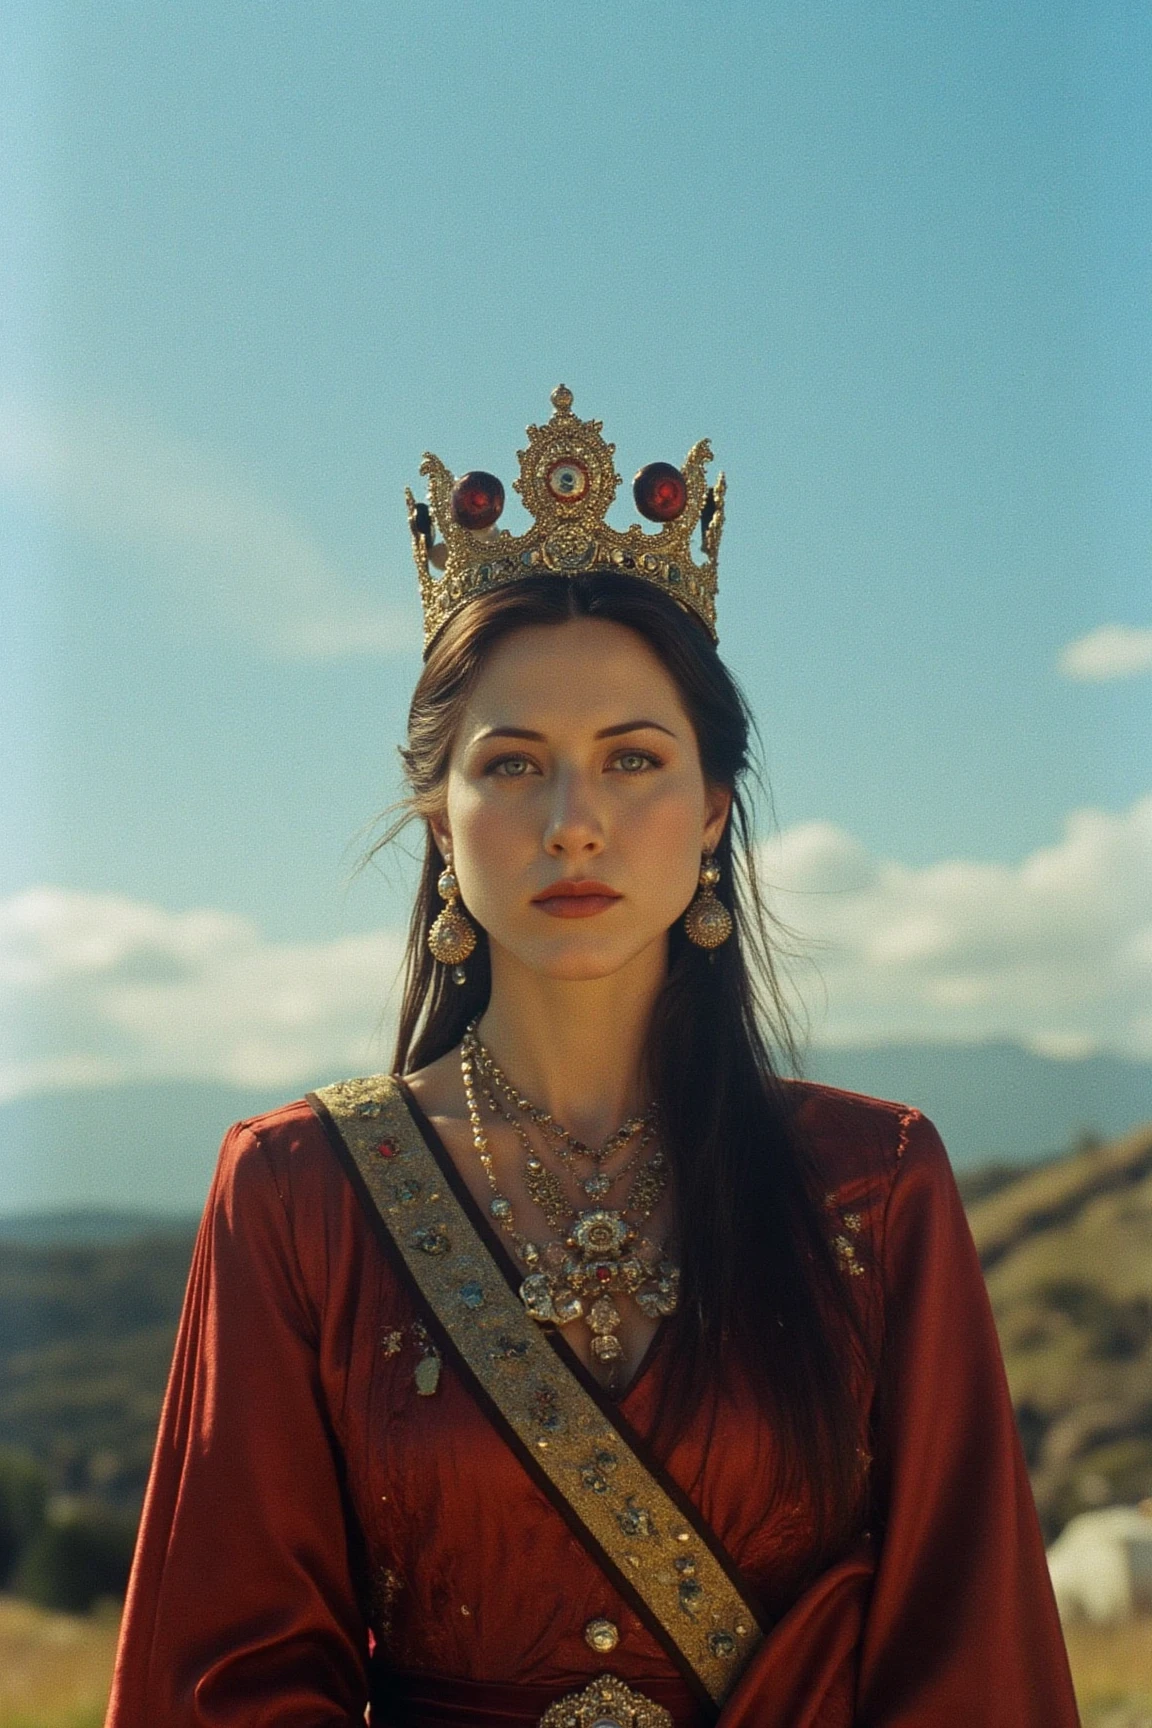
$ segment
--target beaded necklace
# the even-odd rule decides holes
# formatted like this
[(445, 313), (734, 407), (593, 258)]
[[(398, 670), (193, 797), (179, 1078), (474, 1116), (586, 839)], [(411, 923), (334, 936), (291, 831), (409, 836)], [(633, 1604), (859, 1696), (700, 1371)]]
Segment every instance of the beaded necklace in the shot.
[[(640, 1234), (640, 1227), (658, 1202), (666, 1181), (661, 1153), (638, 1172), (624, 1207), (575, 1210), (568, 1204), (558, 1181), (533, 1151), (524, 1124), (500, 1107), (485, 1081), (499, 1071), (479, 1039), (473, 1023), (468, 1027), (460, 1048), (461, 1073), (474, 1145), (492, 1195), (488, 1212), (509, 1237), (528, 1272), (518, 1292), (529, 1314), (540, 1323), (564, 1326), (585, 1318), (592, 1332), (591, 1354), (611, 1371), (624, 1355), (618, 1332), (623, 1320), (615, 1298), (631, 1297), (645, 1317), (660, 1318), (676, 1311), (680, 1271), (658, 1244)], [(558, 1238), (541, 1247), (517, 1231), (511, 1203), (498, 1186), (477, 1093), (478, 1072), (486, 1103), (511, 1123), (527, 1152), (525, 1182), (531, 1197)], [(651, 1111), (646, 1118), (632, 1119), (604, 1144), (618, 1148), (643, 1130), (656, 1131)], [(547, 1117), (525, 1101), (524, 1115)], [(576, 1142), (583, 1155), (595, 1158), (596, 1153)]]
[[(570, 1210), (557, 1176), (544, 1165), (532, 1148), (522, 1119), (526, 1114), (552, 1141), (552, 1148), (589, 1199), (601, 1200), (634, 1169), (655, 1136), (655, 1107), (630, 1120), (598, 1148), (588, 1148), (565, 1130), (551, 1115), (531, 1105), (513, 1087), (479, 1039), (471, 1033), (469, 1052), (484, 1100), (490, 1112), (502, 1116), (516, 1134), (525, 1153), (526, 1182), (531, 1199), (543, 1210), (553, 1228), (559, 1228)], [(665, 1186), (665, 1159), (659, 1150), (648, 1159), (631, 1184), (627, 1209), (646, 1217), (659, 1201)], [(575, 1167), (577, 1159), (584, 1156), (599, 1165), (615, 1150), (623, 1148), (635, 1135), (637, 1143), (635, 1152), (610, 1176), (601, 1167), (583, 1176)], [(508, 1098), (519, 1114), (500, 1101), (502, 1096)], [(561, 1217), (551, 1215), (566, 1207)]]

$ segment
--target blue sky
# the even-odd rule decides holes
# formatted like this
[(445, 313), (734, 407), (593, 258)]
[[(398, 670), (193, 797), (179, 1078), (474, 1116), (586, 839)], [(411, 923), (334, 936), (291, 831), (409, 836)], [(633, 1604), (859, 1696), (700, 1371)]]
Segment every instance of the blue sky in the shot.
[(834, 1042), (1005, 1037), (1067, 1056), (1094, 1049), (1152, 1058), (1152, 553), (1149, 276), (1152, 19), (1134, 3), (892, 3), (687, 6), (467, 4), (30, 4), (7, 18), (0, 462), (5, 670), (0, 698), (0, 974), (16, 1005), (0, 1094), (173, 1075), (294, 1085), (364, 1050), (405, 906), (405, 870), (346, 881), (364, 823), (396, 793), (395, 748), (418, 663), (419, 618), (402, 501), (424, 450), (511, 478), (523, 430), (562, 378), (617, 443), (623, 473), (710, 437), (731, 488), (721, 567), (721, 642), (759, 714), (782, 839), (767, 853), (786, 917), (822, 945), (824, 1035)]

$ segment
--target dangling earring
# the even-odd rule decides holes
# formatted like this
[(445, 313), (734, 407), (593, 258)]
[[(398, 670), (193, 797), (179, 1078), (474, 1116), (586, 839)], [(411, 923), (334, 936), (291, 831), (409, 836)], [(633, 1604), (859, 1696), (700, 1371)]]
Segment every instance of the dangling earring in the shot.
[(427, 937), (428, 946), (436, 962), (452, 968), (453, 981), (459, 985), (465, 984), (466, 976), (463, 963), (472, 954), (477, 942), (476, 930), (459, 904), (459, 884), (450, 866), (446, 867), (439, 876), (437, 887), (440, 897), (447, 902), (429, 929)]
[(684, 919), (686, 933), (690, 941), (703, 949), (713, 949), (724, 943), (732, 933), (733, 922), (729, 911), (713, 892), (720, 879), (720, 869), (710, 854), (704, 854), (699, 877), (699, 891), (687, 910)]

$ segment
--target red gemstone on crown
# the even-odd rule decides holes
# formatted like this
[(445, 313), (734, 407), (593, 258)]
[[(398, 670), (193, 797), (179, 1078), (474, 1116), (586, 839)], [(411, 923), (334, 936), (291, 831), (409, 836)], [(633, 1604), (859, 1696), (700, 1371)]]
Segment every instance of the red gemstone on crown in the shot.
[(601, 1265), (596, 1268), (596, 1279), (602, 1283), (607, 1283), (611, 1277), (611, 1269), (605, 1265)]
[(667, 463), (657, 462), (646, 466), (636, 475), (633, 485), (633, 494), (637, 509), (647, 520), (666, 522), (677, 519), (685, 508), (687, 501), (687, 487), (682, 471)]
[(452, 515), (457, 524), (470, 530), (482, 530), (495, 524), (502, 512), (505, 500), (504, 489), (498, 477), (482, 471), (471, 471), (456, 482), (451, 499)]
[(393, 1140), (387, 1138), (380, 1141), (376, 1149), (379, 1155), (386, 1159), (390, 1159), (398, 1155), (399, 1149)]

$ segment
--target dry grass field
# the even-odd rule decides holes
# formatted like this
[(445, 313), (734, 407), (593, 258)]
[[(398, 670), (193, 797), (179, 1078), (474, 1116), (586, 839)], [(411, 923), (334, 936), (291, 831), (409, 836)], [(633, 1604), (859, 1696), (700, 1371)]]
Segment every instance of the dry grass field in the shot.
[[(0, 1597), (0, 1728), (101, 1728), (116, 1640), (115, 1611), (80, 1617), (45, 1612), (11, 1597)], [(1085, 1728), (1152, 1728), (1152, 1617), (1117, 1628), (1072, 1627), (1067, 1637)]]
[(1112, 1628), (1097, 1628), (1080, 1625), (1067, 1628), (1068, 1649), (1085, 1728), (1152, 1728), (1152, 1616)]
[(44, 1611), (13, 1597), (0, 1597), (0, 1728), (102, 1728), (116, 1640), (118, 1616), (114, 1609), (82, 1617)]

